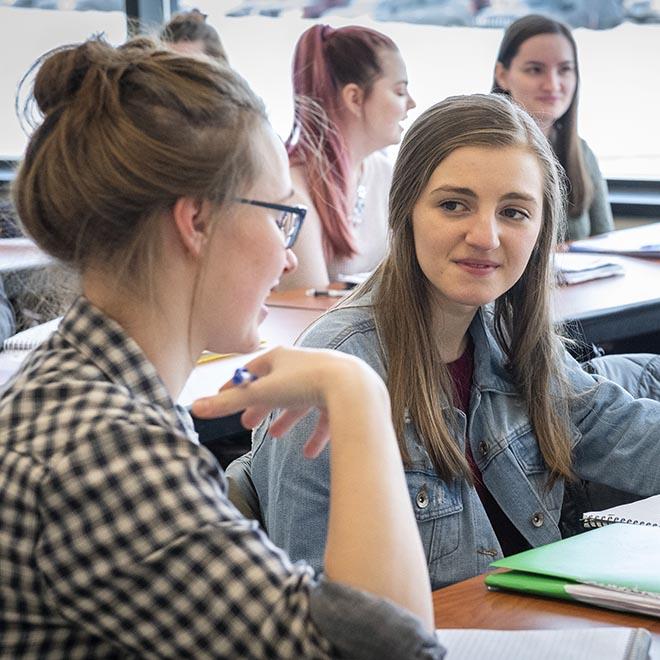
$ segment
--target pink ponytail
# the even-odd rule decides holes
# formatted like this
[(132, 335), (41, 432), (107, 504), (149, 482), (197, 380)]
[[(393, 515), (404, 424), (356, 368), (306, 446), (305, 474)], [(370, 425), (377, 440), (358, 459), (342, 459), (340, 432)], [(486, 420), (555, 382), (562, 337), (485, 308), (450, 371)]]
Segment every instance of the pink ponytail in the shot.
[(334, 29), (326, 25), (316, 25), (304, 32), (296, 45), (293, 63), (294, 123), (286, 145), (291, 165), (304, 167), (311, 198), (321, 220), (325, 261), (348, 258), (356, 254), (355, 240), (350, 218), (348, 180), (349, 161), (345, 141), (339, 130), (340, 94), (342, 88), (349, 83), (359, 84), (367, 96), (376, 79), (382, 74), (379, 51), (385, 49), (396, 50), (396, 46), (388, 37), (374, 30), (354, 26)]

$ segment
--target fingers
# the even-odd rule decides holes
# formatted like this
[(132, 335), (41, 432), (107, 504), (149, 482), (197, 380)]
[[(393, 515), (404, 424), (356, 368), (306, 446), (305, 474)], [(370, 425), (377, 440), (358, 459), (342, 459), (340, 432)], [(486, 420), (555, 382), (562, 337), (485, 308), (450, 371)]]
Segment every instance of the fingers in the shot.
[(316, 427), (313, 433), (303, 447), (303, 454), (306, 458), (313, 459), (317, 457), (322, 452), (329, 440), (329, 426), (327, 412), (322, 410)]
[(241, 423), (245, 428), (252, 429), (259, 425), (272, 409), (270, 406), (253, 406), (246, 409), (241, 416)]
[(193, 402), (192, 407), (192, 414), (199, 418), (205, 419), (224, 416), (236, 413), (244, 410), (250, 403), (245, 396), (244, 388), (229, 386), (225, 384), (217, 394), (212, 396), (201, 398)]
[(270, 435), (274, 437), (280, 437), (290, 430), (292, 426), (311, 410), (307, 407), (302, 408), (297, 408), (287, 409), (272, 422), (269, 428)]

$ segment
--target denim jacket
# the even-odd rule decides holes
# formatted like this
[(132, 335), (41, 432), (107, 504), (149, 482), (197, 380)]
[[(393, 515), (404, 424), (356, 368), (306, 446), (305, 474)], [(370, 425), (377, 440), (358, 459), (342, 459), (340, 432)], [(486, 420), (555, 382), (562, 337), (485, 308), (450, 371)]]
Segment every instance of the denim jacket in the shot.
[[(469, 329), (474, 344), (474, 369), (468, 417), (459, 410), (455, 440), (463, 449), (468, 441), (486, 487), (532, 547), (546, 544), (560, 539), (559, 520), (564, 488), (562, 479), (547, 490), (548, 473), (523, 402), (506, 369), (506, 359), (494, 336), (492, 311), (486, 307), (478, 312)], [(574, 453), (574, 471), (579, 477), (645, 496), (660, 493), (660, 403), (644, 399), (635, 400), (620, 387), (596, 375), (588, 374), (566, 353), (566, 367), (572, 385), (581, 395), (572, 402), (569, 421)], [(312, 414), (295, 426), (283, 440), (264, 442), (269, 420), (265, 421), (253, 434), (252, 477), (258, 494), (267, 531), (274, 542), (285, 549), (293, 559), (304, 559), (321, 570), (327, 531), (329, 496), (329, 457), (327, 448), (316, 460), (306, 460), (301, 449), (316, 421)], [(502, 556), (500, 545), (474, 487), (462, 478), (447, 482), (438, 476), (413, 424), (405, 419), (405, 439), (412, 461), (406, 472), (408, 488), (428, 562), (433, 589), (482, 573), (492, 561)], [(368, 296), (329, 312), (308, 329), (299, 342), (303, 346), (335, 349), (363, 358), (384, 378), (386, 374), (386, 360), (377, 333)]]

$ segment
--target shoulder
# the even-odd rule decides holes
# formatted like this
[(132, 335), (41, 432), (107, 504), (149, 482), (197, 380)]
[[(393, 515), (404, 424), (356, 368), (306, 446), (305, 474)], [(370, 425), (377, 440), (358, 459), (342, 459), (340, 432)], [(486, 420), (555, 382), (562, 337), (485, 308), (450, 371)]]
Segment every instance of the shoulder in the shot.
[(359, 357), (382, 373), (382, 353), (376, 329), (376, 323), (372, 307), (368, 298), (360, 298), (355, 301), (330, 310), (309, 327), (299, 340), (298, 344), (305, 347), (322, 348), (337, 350)]
[(599, 172), (598, 161), (594, 153), (588, 144), (584, 139), (580, 138), (580, 145), (586, 167), (591, 172)]
[(376, 151), (368, 156), (364, 161), (364, 166), (365, 170), (364, 174), (364, 178), (368, 180), (383, 180), (387, 181), (388, 185), (392, 175), (393, 167), (392, 161), (388, 157), (383, 151)]
[(5, 419), (9, 425), (8, 448), (31, 458), (37, 464), (53, 469), (61, 462), (81, 465), (90, 464), (94, 457), (108, 459), (110, 455), (139, 450), (151, 442), (159, 442), (166, 438), (176, 442), (183, 440), (190, 442), (186, 429), (177, 420), (175, 411), (162, 408), (122, 386), (107, 379), (95, 365), (78, 361), (75, 350), (63, 351), (61, 355), (45, 350), (34, 356), (24, 368), (17, 379), (0, 400), (0, 426)]

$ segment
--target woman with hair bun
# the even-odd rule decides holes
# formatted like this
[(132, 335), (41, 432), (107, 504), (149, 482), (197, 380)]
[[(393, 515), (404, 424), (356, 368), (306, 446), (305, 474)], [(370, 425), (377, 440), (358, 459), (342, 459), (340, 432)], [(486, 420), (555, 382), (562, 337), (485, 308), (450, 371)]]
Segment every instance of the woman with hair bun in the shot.
[(325, 287), (341, 273), (348, 274), (373, 270), (384, 255), (387, 241), (387, 198), (391, 177), (391, 166), (380, 150), (401, 140), (401, 123), (415, 104), (409, 93), (406, 67), (394, 42), (384, 34), (364, 27), (352, 26), (335, 29), (318, 24), (305, 31), (297, 43), (293, 59), (294, 124), (286, 144), (291, 166), (291, 176), (300, 202), (308, 206), (308, 216), (295, 251), (299, 262), (298, 270), (284, 278), (283, 287)]
[[(189, 413), (175, 402), (201, 351), (248, 352), (258, 347), (258, 326), (268, 312), (263, 302), (283, 274), (296, 268), (292, 247), (306, 210), (290, 204), (293, 194), (285, 149), (267, 122), (263, 105), (237, 73), (210, 60), (185, 57), (140, 38), (116, 49), (98, 39), (47, 54), (35, 77), (33, 97), (44, 118), (33, 133), (13, 186), (15, 205), (29, 235), (47, 252), (80, 272), (83, 293), (66, 313), (57, 331), (31, 354), (0, 397), (0, 657), (327, 658), (439, 658), (443, 654), (434, 637), (428, 574), (388, 413), (390, 403), (382, 381), (360, 360), (328, 352), (277, 348), (247, 363), (242, 384), (226, 383), (215, 397), (194, 403), (195, 414), (205, 417), (242, 412), (245, 426), (253, 426), (276, 407), (281, 413), (272, 431), (284, 433), (301, 414), (318, 407), (321, 416), (304, 452), (312, 458), (333, 438), (333, 511), (323, 577), (303, 563), (293, 564), (253, 521), (245, 519), (228, 500), (225, 476), (211, 453), (198, 443)], [(367, 502), (376, 496), (382, 506), (375, 512)]]

